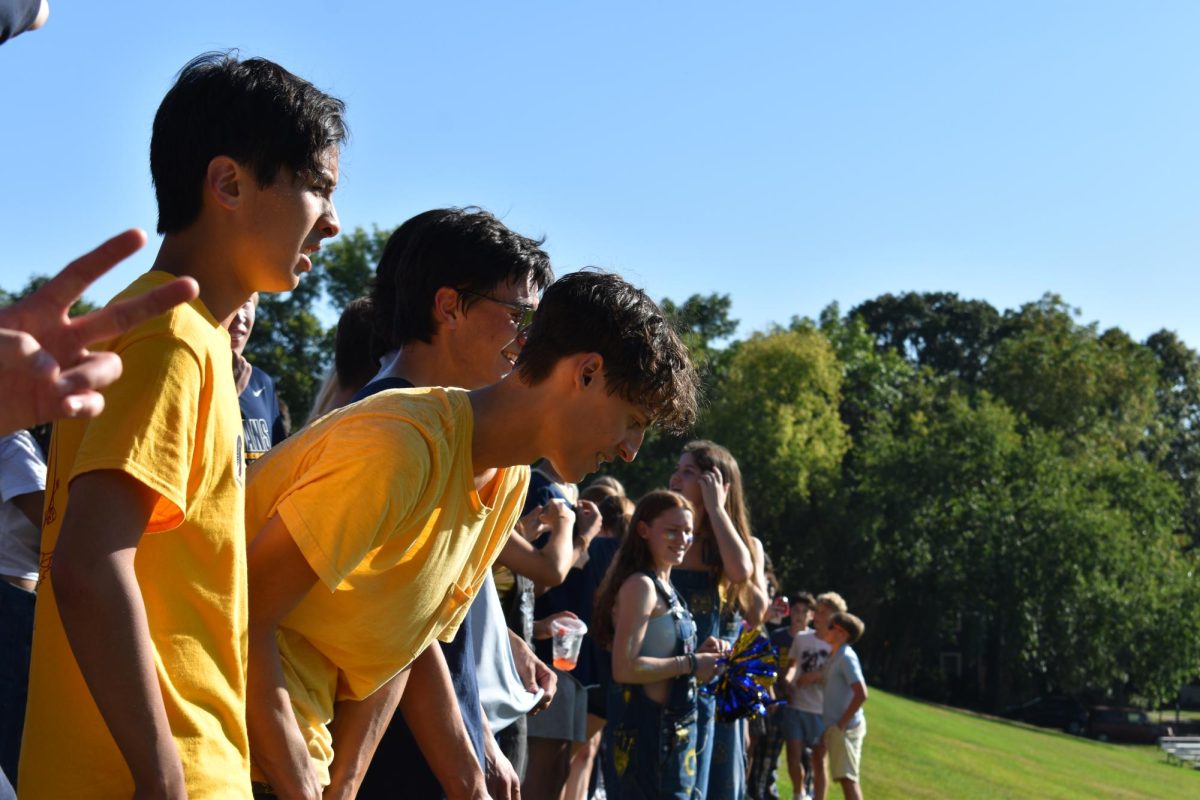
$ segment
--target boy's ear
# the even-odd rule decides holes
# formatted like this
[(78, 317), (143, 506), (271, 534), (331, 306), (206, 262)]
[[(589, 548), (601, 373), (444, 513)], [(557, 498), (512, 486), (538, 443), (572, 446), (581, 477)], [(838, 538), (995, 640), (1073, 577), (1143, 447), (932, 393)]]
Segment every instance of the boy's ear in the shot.
[(209, 162), (205, 177), (205, 191), (219, 207), (228, 210), (235, 210), (241, 206), (243, 197), (243, 182), (250, 177), (236, 161), (227, 156), (216, 156)]
[(447, 286), (442, 286), (435, 293), (433, 303), (433, 317), (436, 325), (444, 325), (452, 329), (456, 327), (462, 310), (460, 294), (454, 288)]
[(576, 376), (579, 387), (586, 388), (603, 375), (603, 357), (597, 353), (588, 353), (582, 355), (576, 365)]

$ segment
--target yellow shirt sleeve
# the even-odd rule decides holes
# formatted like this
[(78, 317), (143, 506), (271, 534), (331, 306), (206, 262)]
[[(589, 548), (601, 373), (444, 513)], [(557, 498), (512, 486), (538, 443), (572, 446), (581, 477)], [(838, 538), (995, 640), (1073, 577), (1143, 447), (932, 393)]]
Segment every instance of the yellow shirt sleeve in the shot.
[(404, 420), (363, 414), (346, 416), (336, 422), (323, 447), (303, 467), (275, 509), (305, 557), (326, 587), (332, 592), (365, 558), (398, 530), (404, 529), (430, 482), (433, 444), (412, 424)]
[(203, 388), (203, 368), (194, 351), (183, 341), (167, 333), (140, 338), (118, 351), (123, 363), (122, 377), (105, 392), (106, 407), (111, 410), (88, 423), (68, 480), (91, 471), (109, 469), (125, 472), (160, 495), (145, 531), (151, 533), (177, 528), (185, 518), (195, 450), (194, 436)]

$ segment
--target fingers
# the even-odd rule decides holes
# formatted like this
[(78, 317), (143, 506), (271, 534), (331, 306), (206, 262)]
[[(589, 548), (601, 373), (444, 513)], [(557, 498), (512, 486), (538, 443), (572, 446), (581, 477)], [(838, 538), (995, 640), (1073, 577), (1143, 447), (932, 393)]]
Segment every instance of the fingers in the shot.
[(23, 331), (0, 329), (0, 384), (5, 388), (0, 404), (0, 434), (6, 434), (59, 416), (58, 397), (55, 386), (58, 365), (52, 355), (44, 349), (34, 337)]
[(105, 403), (103, 395), (95, 391), (81, 391), (62, 398), (55, 415), (55, 419), (72, 418), (93, 418), (99, 416), (104, 411)]
[(141, 248), (146, 242), (146, 234), (139, 229), (130, 229), (110, 239), (88, 253), (73, 261), (29, 298), (39, 303), (48, 303), (58, 309), (64, 310), (70, 307), (94, 281), (114, 266)]
[(79, 346), (84, 347), (92, 343), (116, 337), (147, 319), (151, 318), (197, 296), (199, 289), (194, 279), (185, 276), (142, 295), (113, 304), (72, 321), (71, 325)]
[[(118, 379), (122, 373), (122, 363), (117, 355), (107, 352), (86, 353), (75, 365), (59, 373), (55, 386), (56, 393), (63, 398), (78, 397), (89, 409), (95, 401), (87, 399), (87, 395), (110, 385)], [(72, 416), (94, 416), (94, 414), (79, 413)], [(100, 406), (101, 410), (103, 406), (102, 400)]]

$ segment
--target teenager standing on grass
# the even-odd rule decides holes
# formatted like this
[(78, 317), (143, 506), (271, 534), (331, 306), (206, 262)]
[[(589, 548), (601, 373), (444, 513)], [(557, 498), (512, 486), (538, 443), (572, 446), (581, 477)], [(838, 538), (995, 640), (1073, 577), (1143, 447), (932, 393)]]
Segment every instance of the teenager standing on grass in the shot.
[[(824, 742), (829, 759), (829, 776), (841, 785), (846, 800), (862, 800), (860, 781), (861, 751), (867, 728), (865, 717), (861, 709), (867, 698), (867, 689), (857, 654), (851, 646), (863, 635), (864, 625), (859, 618), (847, 612), (838, 612), (831, 617), (828, 626), (818, 634), (830, 645), (831, 651), (821, 672), (824, 683), (823, 720), (825, 725)], [(817, 800), (825, 800), (819, 794)]]
[(672, 491), (654, 491), (639, 500), (625, 537), (597, 595), (594, 636), (598, 644), (611, 649), (613, 682), (609, 696), (605, 734), (610, 756), (605, 773), (605, 788), (611, 800), (689, 800), (696, 795), (697, 682), (704, 683), (716, 676), (718, 660), (729, 648), (710, 635), (697, 650), (695, 621), (671, 585), (672, 569), (681, 564), (693, 541), (693, 512), (688, 499)]

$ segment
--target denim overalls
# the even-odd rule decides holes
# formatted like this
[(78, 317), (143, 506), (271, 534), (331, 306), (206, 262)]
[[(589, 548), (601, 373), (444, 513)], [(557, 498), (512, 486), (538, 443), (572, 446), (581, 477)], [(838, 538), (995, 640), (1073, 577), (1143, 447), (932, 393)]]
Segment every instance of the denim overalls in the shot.
[[(672, 571), (672, 582), (694, 616), (698, 643), (703, 643), (710, 636), (721, 638), (720, 620), (721, 614), (721, 603), (717, 580), (709, 569), (694, 570), (677, 568)], [(696, 755), (697, 766), (696, 785), (696, 797), (703, 798), (707, 792), (712, 754), (715, 717), (715, 698), (699, 692)]]
[[(695, 756), (697, 692), (694, 679), (688, 675), (671, 679), (667, 703), (663, 706), (647, 697), (642, 685), (612, 683), (608, 698), (608, 720), (603, 733), (610, 757), (605, 764), (605, 787), (609, 800), (656, 800), (660, 798), (691, 800), (695, 796), (696, 765)], [(693, 652), (696, 644), (696, 627), (691, 615), (676, 595), (655, 576), (647, 573), (654, 583), (658, 595), (664, 600), (675, 623), (676, 641), (675, 656)]]
[[(744, 746), (745, 718), (731, 722), (712, 721), (711, 755), (706, 786), (697, 785), (703, 795), (716, 800), (744, 800), (746, 793), (746, 754)], [(741, 630), (742, 616), (735, 610), (728, 610), (720, 616), (717, 637), (731, 645), (735, 643)]]

